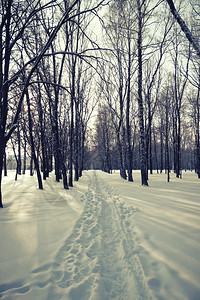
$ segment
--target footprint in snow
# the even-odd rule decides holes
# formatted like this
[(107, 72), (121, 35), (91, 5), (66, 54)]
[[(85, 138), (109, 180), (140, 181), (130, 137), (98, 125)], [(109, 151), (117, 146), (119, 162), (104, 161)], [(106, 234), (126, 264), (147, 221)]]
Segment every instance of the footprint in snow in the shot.
[[(136, 210), (122, 202), (120, 200), (111, 187), (94, 173), (87, 191), (84, 195), (85, 206), (82, 214), (76, 224), (72, 233), (66, 240), (56, 256), (57, 265), (54, 266), (51, 279), (53, 286), (48, 299), (58, 299), (87, 300), (91, 298), (93, 300), (106, 299), (127, 300), (132, 299), (143, 300), (150, 299), (148, 293), (147, 285), (143, 274), (143, 270), (135, 250), (135, 244), (129, 233), (129, 226), (131, 222), (131, 216)], [(151, 281), (149, 284), (154, 285)]]

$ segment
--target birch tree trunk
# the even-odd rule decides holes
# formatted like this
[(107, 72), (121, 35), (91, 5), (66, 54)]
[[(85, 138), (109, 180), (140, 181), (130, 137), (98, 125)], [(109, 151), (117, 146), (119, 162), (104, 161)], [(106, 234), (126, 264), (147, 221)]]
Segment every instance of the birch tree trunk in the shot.
[(128, 81), (127, 98), (126, 117), (126, 123), (127, 147), (127, 159), (128, 177), (128, 181), (133, 182), (132, 169), (132, 155), (131, 140), (131, 136), (130, 117), (130, 111), (131, 85), (131, 44), (130, 33), (128, 29)]
[(137, 39), (138, 55), (138, 97), (139, 115), (140, 135), (140, 159), (141, 177), (141, 181), (142, 185), (148, 186), (147, 169), (146, 153), (145, 146), (145, 138), (144, 123), (143, 106), (142, 85), (142, 73), (143, 69), (142, 64), (142, 15), (141, 4), (140, 0), (137, 0), (138, 20), (138, 35)]

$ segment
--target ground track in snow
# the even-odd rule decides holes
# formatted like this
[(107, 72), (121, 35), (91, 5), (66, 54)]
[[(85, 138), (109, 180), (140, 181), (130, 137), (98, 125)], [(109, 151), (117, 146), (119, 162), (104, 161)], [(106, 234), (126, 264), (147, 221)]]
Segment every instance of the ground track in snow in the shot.
[(133, 214), (137, 211), (134, 207), (125, 205), (119, 198), (108, 184), (104, 181), (94, 172), (88, 187), (88, 191), (84, 195), (82, 200), (86, 203), (82, 214), (78, 220), (71, 235), (67, 238), (64, 244), (57, 254), (56, 260), (52, 272), (52, 288), (50, 289), (48, 299), (95, 300), (106, 300), (113, 299), (124, 300), (139, 299), (144, 300), (149, 299), (147, 288), (141, 264), (135, 250), (134, 240), (131, 233), (131, 229), (130, 225)]

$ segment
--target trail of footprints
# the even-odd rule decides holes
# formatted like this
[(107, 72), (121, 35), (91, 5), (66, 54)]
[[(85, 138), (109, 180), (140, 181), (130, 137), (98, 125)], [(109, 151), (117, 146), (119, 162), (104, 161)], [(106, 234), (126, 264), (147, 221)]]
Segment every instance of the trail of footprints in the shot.
[(95, 300), (124, 299), (149, 299), (146, 291), (146, 287), (141, 266), (134, 251), (134, 242), (131, 236), (130, 219), (133, 213), (137, 211), (134, 207), (127, 206), (121, 202), (111, 187), (94, 173), (89, 186), (87, 193), (85, 193), (82, 200), (85, 201), (85, 207), (81, 216), (77, 222), (71, 235), (67, 239), (57, 255), (55, 265), (52, 272), (52, 278), (53, 286), (48, 299)]

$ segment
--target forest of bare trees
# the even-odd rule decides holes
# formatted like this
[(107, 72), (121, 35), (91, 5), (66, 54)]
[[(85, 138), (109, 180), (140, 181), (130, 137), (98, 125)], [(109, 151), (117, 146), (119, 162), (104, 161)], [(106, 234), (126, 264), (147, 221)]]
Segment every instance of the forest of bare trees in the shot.
[(15, 180), (29, 170), (31, 177), (36, 170), (39, 189), (43, 189), (43, 181), (48, 177), (50, 172), (54, 172), (56, 182), (62, 181), (64, 189), (68, 189), (81, 176), (84, 169), (94, 168), (109, 172), (119, 168), (121, 177), (134, 182), (134, 169), (141, 169), (141, 184), (147, 186), (149, 174), (155, 170), (159, 173), (166, 172), (168, 182), (171, 171), (175, 172), (177, 177), (181, 178), (183, 169), (195, 170), (200, 179), (200, 42), (200, 4), (195, 0), (176, 1), (164, 0), (88, 0), (43, 0), (9, 0), (0, 2), (0, 207), (3, 207), (1, 186), (2, 176), (7, 176), (7, 168), (16, 168)]

